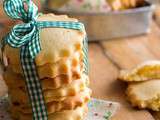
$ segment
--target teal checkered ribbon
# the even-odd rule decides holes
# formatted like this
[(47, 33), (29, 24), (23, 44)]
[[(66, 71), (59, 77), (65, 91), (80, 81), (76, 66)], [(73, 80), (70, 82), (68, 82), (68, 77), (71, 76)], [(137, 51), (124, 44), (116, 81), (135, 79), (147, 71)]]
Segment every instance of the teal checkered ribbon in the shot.
[[(36, 69), (35, 58), (36, 56), (41, 50), (39, 33), (41, 29), (46, 28), (54, 27), (59, 28), (73, 29), (75, 30), (84, 31), (84, 26), (82, 23), (78, 22), (67, 22), (61, 21), (57, 22), (45, 21), (41, 22), (36, 20), (38, 17), (38, 9), (35, 5), (31, 0), (5, 0), (4, 3), (4, 9), (8, 16), (9, 16), (14, 19), (18, 19), (23, 21), (25, 23), (14, 26), (10, 33), (3, 39), (2, 43), (3, 48), (6, 44), (8, 44), (12, 47), (16, 48), (20, 48), (20, 57), (26, 84), (26, 85), (30, 99), (31, 105), (32, 106), (33, 120), (47, 120), (48, 116), (46, 108), (43, 94), (41, 85), (38, 74)], [(84, 41), (84, 44), (83, 51), (85, 57), (84, 62), (85, 68), (84, 72), (88, 75), (88, 55), (87, 36)]]

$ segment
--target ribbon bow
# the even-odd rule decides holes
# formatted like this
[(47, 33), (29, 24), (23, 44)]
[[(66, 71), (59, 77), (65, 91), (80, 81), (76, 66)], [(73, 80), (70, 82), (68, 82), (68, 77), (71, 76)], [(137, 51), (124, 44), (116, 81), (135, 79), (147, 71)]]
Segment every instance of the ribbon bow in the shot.
[(14, 27), (5, 39), (5, 41), (13, 47), (18, 48), (23, 46), (26, 45), (28, 46), (29, 52), (31, 58), (34, 59), (35, 57), (40, 51), (41, 50), (39, 40), (39, 29), (49, 27), (57, 27), (62, 28), (73, 29), (77, 30), (84, 31), (84, 26), (82, 23), (76, 22), (60, 22), (62, 21), (56, 22), (50, 22), (46, 21), (40, 22), (36, 21), (36, 20), (38, 16), (38, 9), (34, 3), (30, 0), (24, 0), (26, 1), (20, 0), (5, 0), (4, 3), (4, 9), (7, 15), (12, 18), (15, 19), (19, 19), (23, 21), (24, 22), (23, 24), (19, 24)]
[(4, 3), (4, 9), (7, 15), (12, 18), (21, 20), (25, 23), (19, 24), (13, 27), (10, 33), (4, 38), (3, 45), (8, 44), (12, 47), (17, 48), (21, 48), (20, 55), (21, 63), (25, 79), (26, 85), (32, 108), (33, 118), (33, 120), (47, 120), (48, 116), (46, 108), (42, 90), (37, 71), (36, 70), (36, 65), (34, 60), (35, 56), (41, 51), (39, 40), (39, 31), (38, 29), (36, 20), (38, 16), (38, 9), (35, 5), (31, 0), (24, 0), (26, 1), (20, 0), (5, 0)]
[[(71, 29), (82, 31), (86, 31), (84, 30), (84, 26), (82, 23), (76, 22), (69, 22), (57, 21), (59, 22), (43, 21), (41, 22), (36, 20), (38, 16), (38, 9), (35, 5), (31, 0), (5, 0), (4, 3), (4, 8), (7, 15), (14, 19), (19, 19), (23, 21), (25, 23), (14, 26), (10, 33), (5, 37), (3, 42), (4, 44), (8, 44), (12, 47), (21, 49), (20, 54), (21, 63), (24, 75), (26, 81), (26, 85), (28, 92), (32, 108), (33, 118), (33, 120), (47, 120), (48, 116), (44, 100), (44, 98), (38, 74), (36, 69), (36, 65), (34, 59), (36, 56), (41, 50), (39, 34), (40, 29), (49, 27), (53, 27)], [(83, 50), (85, 58), (84, 60), (85, 68), (85, 73), (88, 73), (88, 62), (87, 55), (88, 51), (87, 46), (87, 42), (88, 41), (84, 40), (84, 46)]]
[[(24, 0), (5, 0), (4, 3), (4, 9), (7, 15), (12, 18), (15, 19), (19, 19), (23, 21), (24, 22), (23, 24), (19, 24), (13, 27), (13, 28), (6, 38), (5, 37), (5, 41), (13, 47), (19, 48), (27, 44), (29, 44), (28, 47), (30, 56), (32, 59), (41, 51), (39, 43), (35, 41), (39, 41), (39, 38), (37, 37), (34, 37), (37, 39), (31, 39), (35, 36), (37, 36), (37, 34), (39, 34), (38, 28), (36, 22), (36, 20), (38, 16), (38, 9), (34, 3), (30, 0), (22, 1)], [(34, 49), (33, 47), (34, 45)], [(35, 49), (36, 47), (36, 51)]]

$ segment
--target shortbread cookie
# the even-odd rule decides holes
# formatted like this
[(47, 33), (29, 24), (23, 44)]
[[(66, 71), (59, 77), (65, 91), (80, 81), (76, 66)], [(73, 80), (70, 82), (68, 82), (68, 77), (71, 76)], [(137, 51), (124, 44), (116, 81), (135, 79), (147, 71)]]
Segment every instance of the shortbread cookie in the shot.
[[(88, 103), (86, 102), (89, 102), (91, 94), (91, 90), (87, 88), (83, 91), (82, 91), (74, 96), (66, 97), (67, 98), (62, 101), (55, 101), (47, 103), (46, 102), (48, 113), (48, 114), (52, 114), (52, 113), (61, 111), (66, 110), (72, 110), (78, 108), (76, 107), (80, 107), (86, 104)], [(33, 113), (32, 112), (30, 105), (26, 105), (22, 104), (18, 103), (20, 104), (14, 105), (13, 103), (12, 107), (13, 107), (19, 111), (25, 114)]]
[[(46, 64), (50, 63), (54, 63), (60, 60), (60, 59), (72, 56), (75, 52), (79, 51), (81, 52), (83, 48), (83, 42), (86, 35), (85, 31), (80, 32), (79, 30), (68, 29), (62, 28), (45, 28), (40, 31), (40, 40), (41, 48), (42, 48), (39, 54), (36, 56), (35, 61), (37, 66), (45, 65)], [(16, 65), (20, 65), (20, 50), (15, 48), (13, 48), (7, 45), (5, 48), (5, 51), (4, 51), (8, 59), (9, 63), (9, 64)], [(57, 16), (53, 14), (45, 14), (47, 15), (43, 15), (38, 18), (38, 21), (72, 21), (77, 22), (77, 20), (66, 16)]]
[(129, 82), (136, 81), (144, 81), (152, 79), (160, 79), (160, 61), (147, 61), (149, 62), (145, 62), (139, 65), (135, 68), (132, 70), (123, 70), (120, 72), (119, 79), (125, 81)]
[[(88, 110), (87, 106), (85, 104), (84, 106), (76, 108), (75, 110), (67, 110), (59, 112), (54, 112), (56, 113), (51, 114), (48, 116), (48, 120), (82, 120), (86, 117)], [(26, 114), (19, 112), (18, 112), (14, 109), (12, 109), (12, 114), (14, 115), (15, 112), (19, 114), (18, 115), (16, 114), (17, 116), (15, 117), (19, 118), (16, 120), (32, 120), (32, 115), (30, 114)]]
[(49, 115), (51, 113), (60, 111), (65, 110), (72, 110), (77, 108), (78, 107), (83, 106), (88, 103), (91, 98), (90, 99), (91, 95), (91, 90), (89, 89), (87, 89), (74, 96), (72, 96), (67, 98), (63, 101), (57, 102), (52, 102), (47, 104), (48, 111)]
[[(49, 115), (49, 119), (50, 118), (49, 120), (84, 120), (82, 119), (87, 115), (88, 109), (86, 105), (85, 105), (81, 107), (76, 108), (78, 109), (72, 110), (67, 110), (59, 112), (54, 113)], [(17, 108), (13, 107), (12, 106), (10, 110), (13, 120), (32, 120), (31, 114), (25, 114), (20, 112)], [(65, 119), (61, 117), (65, 117), (67, 119)]]
[(155, 111), (159, 111), (160, 109), (160, 80), (152, 80), (148, 81), (136, 83), (133, 83), (129, 84), (129, 86), (127, 90), (127, 93), (129, 101), (131, 102), (133, 106), (136, 106), (140, 108), (147, 108)]
[[(64, 58), (55, 63), (51, 63), (40, 66), (37, 66), (38, 76), (39, 74), (40, 79), (48, 77), (50, 78), (54, 78), (59, 75), (66, 74), (68, 74), (70, 77), (73, 73), (74, 74), (78, 76), (81, 74), (79, 73), (83, 71), (83, 53), (81, 52), (76, 52), (75, 55), (74, 55), (70, 58)], [(22, 70), (21, 65), (17, 65), (9, 64), (9, 69), (12, 69), (13, 72), (18, 73), (19, 73), (23, 74)]]
[(68, 79), (66, 75), (61, 75), (60, 77), (52, 78), (45, 79), (41, 80), (41, 84), (43, 85), (44, 90), (50, 90), (57, 89), (61, 87), (61, 88), (64, 87), (65, 87), (69, 84), (71, 84), (75, 81), (81, 79), (86, 80), (86, 85), (90, 84), (89, 83), (89, 77), (86, 75), (82, 74), (79, 79), (75, 79), (77, 78), (73, 76), (73, 78), (72, 79)]
[[(81, 84), (81, 87), (85, 85), (85, 86), (89, 86), (89, 77), (87, 75), (83, 74), (82, 74), (80, 78), (81, 79), (75, 79), (71, 81), (68, 82), (67, 80), (66, 82), (67, 78), (66, 80), (64, 76), (64, 80), (63, 83), (61, 83), (63, 79), (61, 79), (59, 80), (58, 76), (56, 80), (56, 78), (54, 79), (50, 79), (50, 78), (42, 80), (41, 81), (42, 86), (43, 84), (43, 89), (46, 90), (57, 90), (57, 91), (63, 88), (68, 88), (69, 86), (73, 86), (77, 84), (77, 85), (80, 84)], [(59, 86), (61, 87), (58, 87)]]
[[(9, 91), (10, 97), (12, 102), (16, 104), (17, 102), (20, 103), (25, 104), (29, 104), (29, 98), (27, 93), (25, 92), (27, 91), (23, 91), (18, 89), (16, 89), (12, 90), (10, 93)], [(67, 97), (77, 95), (75, 93), (73, 94), (72, 92), (67, 94), (70, 94), (67, 96), (52, 96), (54, 97), (51, 96), (47, 98), (46, 96), (45, 99), (46, 102), (58, 101), (62, 101), (66, 99)], [(79, 89), (81, 90), (76, 92), (79, 92), (85, 89), (85, 88), (81, 89)], [(43, 95), (45, 96), (45, 94)]]
[[(89, 82), (88, 81), (90, 80), (83, 78), (82, 79), (73, 81), (72, 83), (60, 88), (51, 90), (43, 90), (44, 97), (46, 102), (48, 103), (48, 102), (64, 100), (65, 98), (69, 96), (73, 96), (80, 92), (81, 91), (83, 91), (88, 86)], [(11, 95), (11, 100), (14, 102), (19, 102), (24, 104), (29, 103), (29, 101), (26, 89), (23, 87), (19, 87), (17, 88), (13, 88), (12, 90), (12, 87), (9, 91), (10, 97)]]
[[(75, 73), (73, 76), (72, 75), (70, 79), (69, 76), (65, 75), (61, 75), (55, 78), (46, 78), (41, 80), (42, 89), (44, 90), (57, 89), (61, 87), (68, 86), (66, 85), (70, 84), (75, 81), (80, 79), (83, 78), (83, 80), (89, 81), (88, 78), (88, 76), (84, 74), (82, 74), (79, 76), (75, 76)], [(18, 87), (24, 88), (25, 86), (25, 80), (23, 76), (22, 78), (22, 75), (14, 73), (10, 70), (7, 68), (3, 75), (4, 77), (4, 79), (9, 88), (20, 88)], [(77, 79), (78, 77), (79, 79)]]
[(46, 77), (50, 78), (54, 78), (59, 75), (63, 75), (61, 74), (65, 75), (67, 74), (69, 76), (75, 75), (80, 76), (80, 75), (83, 71), (83, 59), (79, 60), (81, 59), (78, 57), (74, 57), (76, 58), (68, 59), (64, 59), (59, 61), (56, 65), (54, 64), (46, 64), (43, 68), (39, 67), (36, 69), (38, 69), (38, 73), (40, 78), (46, 78)]
[(57, 89), (53, 90), (49, 90), (43, 91), (43, 92), (46, 102), (55, 101), (56, 101), (56, 98), (64, 97), (69, 96), (73, 96), (77, 94), (79, 92), (83, 90), (87, 87), (88, 87), (88, 83), (90, 83), (84, 79), (85, 80), (77, 80), (72, 83), (74, 84), (68, 84), (67, 86)]

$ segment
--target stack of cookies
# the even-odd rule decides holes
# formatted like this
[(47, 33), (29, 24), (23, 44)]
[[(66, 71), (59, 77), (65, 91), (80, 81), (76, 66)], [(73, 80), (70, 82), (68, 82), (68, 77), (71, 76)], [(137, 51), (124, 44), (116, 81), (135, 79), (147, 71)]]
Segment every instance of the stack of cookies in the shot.
[[(35, 61), (37, 68), (38, 73), (42, 87), (44, 97), (46, 106), (48, 113), (49, 120), (83, 120), (87, 112), (87, 104), (90, 99), (91, 91), (88, 87), (89, 81), (88, 75), (84, 73), (85, 66), (83, 62), (84, 60), (83, 46), (83, 42), (85, 37), (85, 31), (81, 32), (77, 30), (68, 29), (60, 28), (45, 28), (40, 31), (40, 43), (42, 49), (40, 53), (36, 56)], [(13, 118), (19, 120), (32, 120), (32, 111), (30, 103), (28, 94), (26, 88), (25, 79), (23, 76), (20, 60), (20, 50), (6, 45), (4, 52), (8, 60), (8, 65), (4, 74), (4, 78), (8, 86), (9, 90), (9, 94), (11, 101), (11, 113)], [(43, 15), (38, 18), (38, 21), (72, 21), (76, 22), (77, 20), (64, 15), (57, 16), (52, 14), (46, 14), (48, 15)]]

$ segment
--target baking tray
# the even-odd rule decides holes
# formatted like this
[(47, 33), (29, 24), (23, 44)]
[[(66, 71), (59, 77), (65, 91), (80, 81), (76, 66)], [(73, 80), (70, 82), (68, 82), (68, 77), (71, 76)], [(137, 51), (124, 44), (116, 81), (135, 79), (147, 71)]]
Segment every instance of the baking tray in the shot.
[(150, 2), (154, 4), (160, 4), (160, 0), (147, 0)]
[(105, 40), (117, 38), (132, 36), (148, 33), (150, 30), (150, 25), (152, 18), (152, 14), (155, 7), (154, 5), (146, 1), (146, 2), (145, 6), (137, 8), (125, 10), (123, 11), (113, 11), (106, 13), (79, 13), (59, 11), (51, 9), (46, 7), (44, 8), (47, 12), (51, 12), (61, 14), (67, 14), (72, 17), (78, 18), (79, 20), (85, 24), (88, 35), (90, 41)]

